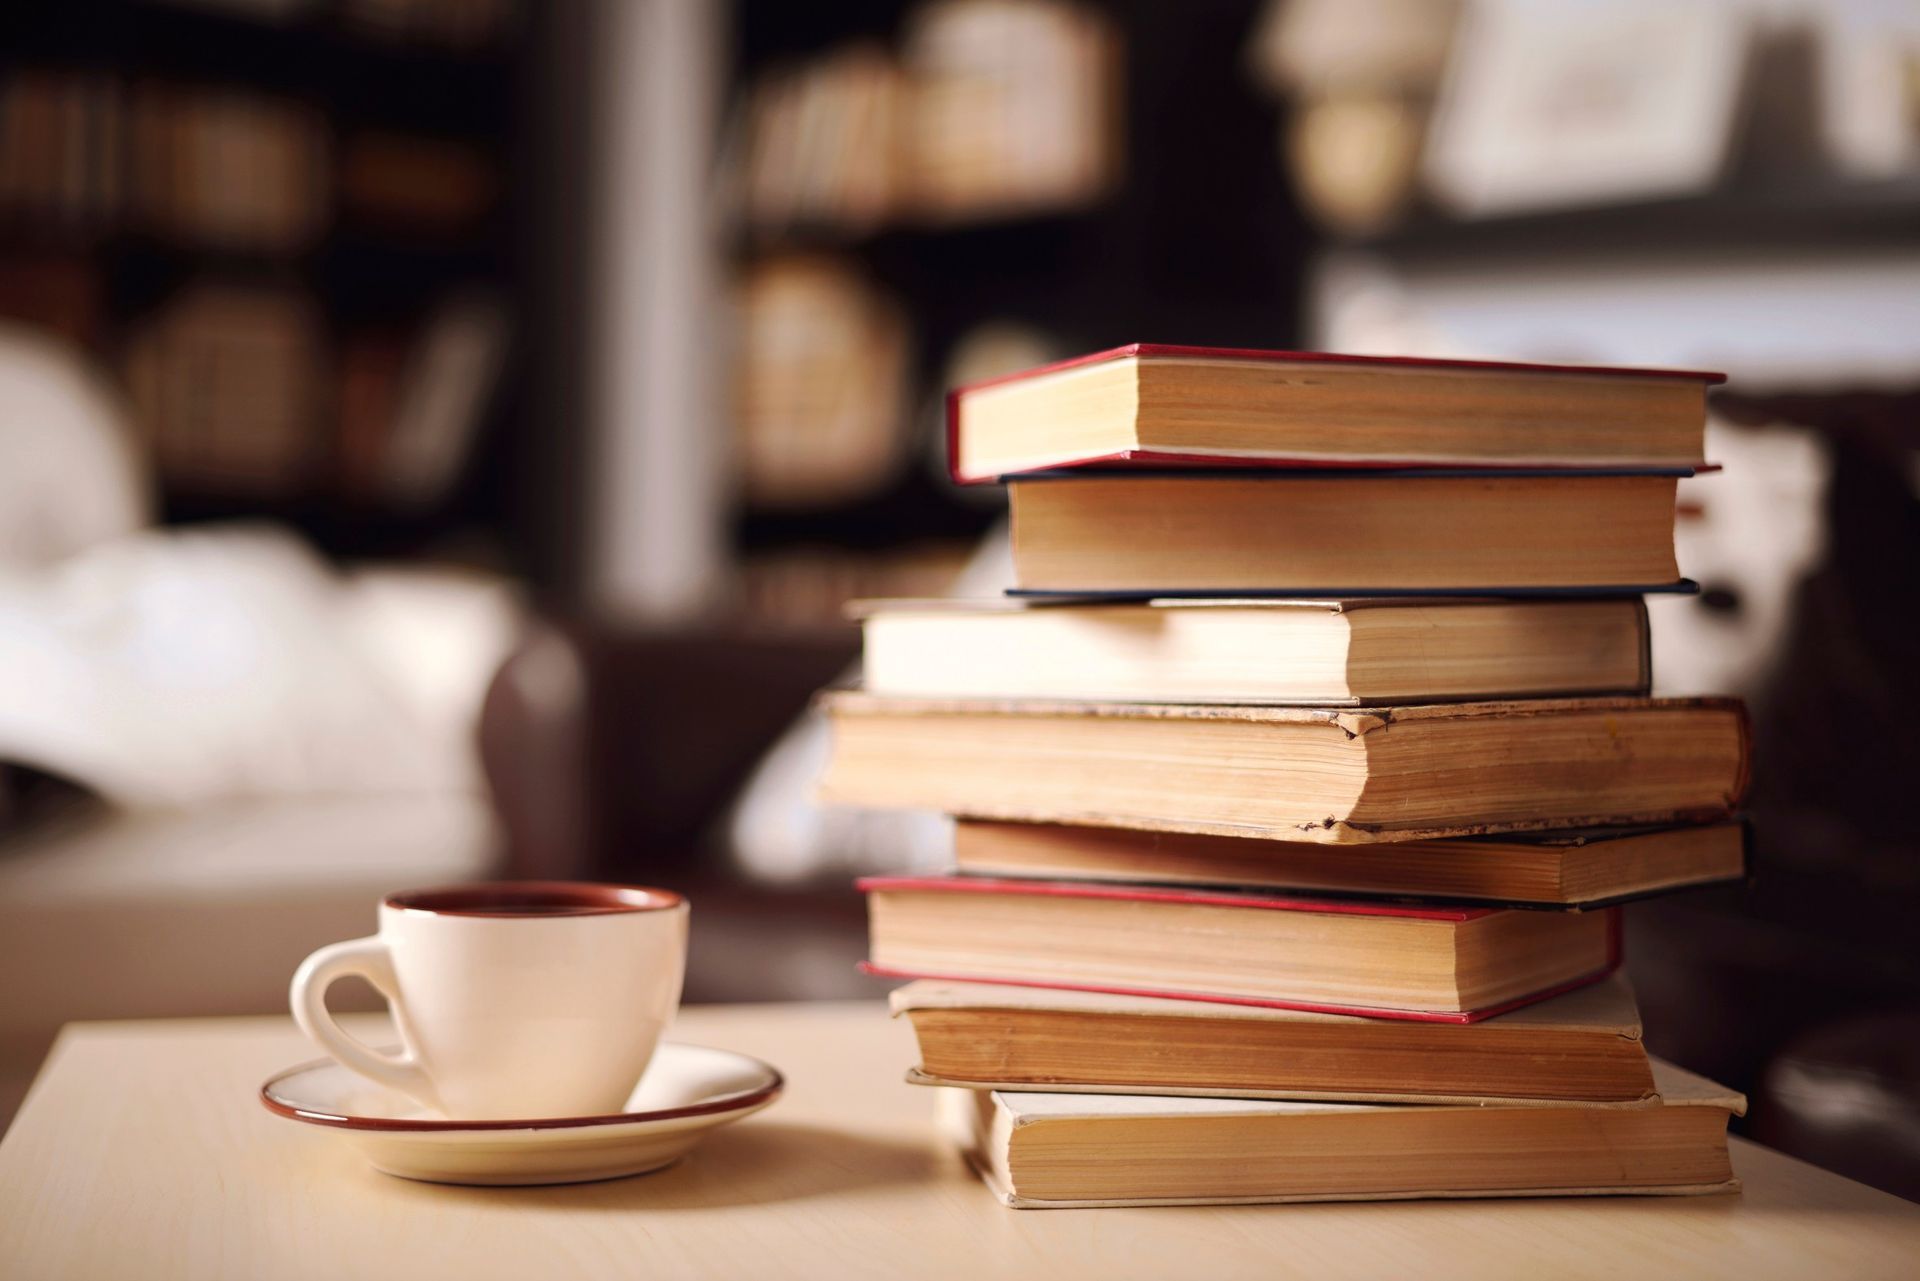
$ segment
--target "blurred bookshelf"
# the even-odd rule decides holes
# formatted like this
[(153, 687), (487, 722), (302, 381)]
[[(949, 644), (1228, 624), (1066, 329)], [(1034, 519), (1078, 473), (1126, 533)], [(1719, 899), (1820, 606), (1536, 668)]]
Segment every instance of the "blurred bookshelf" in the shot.
[(516, 477), (535, 442), (514, 408), (521, 377), (512, 336), (524, 290), (512, 172), (526, 132), (522, 16), (505, 0), (77, 0), (61, 5), (7, 6), (0, 28), (0, 319), (48, 330), (84, 348), (123, 380), (137, 431), (157, 467), (162, 518), (170, 522), (244, 518), (284, 520), (337, 556), (445, 556), (522, 571), (545, 534)]
[(840, 597), (937, 592), (1003, 510), (996, 490), (960, 489), (945, 476), (943, 397), (948, 386), (1074, 353), (1141, 340), (1284, 347), (1298, 338), (1297, 302), (1312, 240), (1272, 151), (1278, 108), (1238, 69), (1260, 0), (1201, 0), (1176, 8), (1140, 0), (856, 0), (827, 7), (744, 0), (736, 5), (719, 180), (735, 341), (729, 382), (734, 504), (731, 526), (745, 612), (819, 630), (840, 626)]

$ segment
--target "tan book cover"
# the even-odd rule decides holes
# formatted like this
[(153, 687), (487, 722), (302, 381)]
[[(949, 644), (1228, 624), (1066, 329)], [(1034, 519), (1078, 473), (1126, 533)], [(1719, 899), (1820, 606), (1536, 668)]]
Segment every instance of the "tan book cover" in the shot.
[(1335, 709), (1303, 707), (920, 699), (837, 691), (822, 700), (834, 731), (833, 753), (820, 789), (829, 803), (937, 809), (964, 817), (1065, 823), (1349, 844), (1532, 830), (1724, 819), (1744, 793), (1749, 770), (1747, 721), (1739, 700), (1612, 697)]
[(1020, 1091), (1414, 1103), (1553, 1105), (1568, 1100), (1637, 1107), (1658, 1100), (1633, 991), (1618, 971), (1599, 982), (1471, 1025), (1435, 1025), (1308, 1011), (1009, 985), (919, 980), (890, 994), (891, 1012), (913, 1024), (923, 1057), (906, 1075), (911, 1084)]
[(1349, 1200), (1616, 1195), (1696, 1195), (1738, 1191), (1726, 1146), (1725, 1121), (1745, 1111), (1744, 1096), (1657, 1059), (1658, 1105), (1626, 1108), (1566, 1102), (1551, 1108), (1514, 1105), (1428, 1106), (957, 1090), (941, 1091), (940, 1123), (1000, 1200), (1015, 1208), (1249, 1204)]

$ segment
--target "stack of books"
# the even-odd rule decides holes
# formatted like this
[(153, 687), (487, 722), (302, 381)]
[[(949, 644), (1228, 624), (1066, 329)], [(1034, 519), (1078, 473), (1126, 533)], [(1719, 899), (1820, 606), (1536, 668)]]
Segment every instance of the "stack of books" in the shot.
[(1708, 374), (1144, 347), (1137, 345), (960, 391), (949, 399), (953, 469), (962, 480), (1006, 479), (1011, 488), (1015, 600), (879, 603), (865, 611), (865, 688), (826, 695), (835, 737), (823, 792), (840, 803), (942, 809), (958, 818), (952, 875), (870, 878), (871, 971), (914, 980), (892, 997), (920, 1042), (913, 1082), (946, 1087), (944, 1119), (997, 1194), (1016, 1207), (1722, 1191), (1735, 1187), (1724, 1134), (1740, 1096), (1648, 1056), (1620, 959), (1620, 901), (1744, 875), (1744, 833), (1733, 817), (1747, 778), (1747, 719), (1737, 701), (1650, 697), (1645, 592), (1686, 590), (1673, 557), (1674, 484), (1700, 463)]

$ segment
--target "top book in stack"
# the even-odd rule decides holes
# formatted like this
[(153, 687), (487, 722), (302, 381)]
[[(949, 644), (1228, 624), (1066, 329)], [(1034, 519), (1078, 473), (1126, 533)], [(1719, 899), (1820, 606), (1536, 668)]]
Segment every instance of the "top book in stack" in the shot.
[(1062, 467), (1415, 467), (1630, 469), (1691, 470), (1703, 460), (1706, 389), (1724, 376), (1696, 371), (1565, 366), (1138, 344), (1124, 346), (958, 389), (947, 400), (953, 476), (963, 484)]

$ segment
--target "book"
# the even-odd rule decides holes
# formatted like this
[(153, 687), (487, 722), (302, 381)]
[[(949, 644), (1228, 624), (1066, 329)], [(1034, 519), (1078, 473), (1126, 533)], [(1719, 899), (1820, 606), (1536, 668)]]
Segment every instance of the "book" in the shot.
[(489, 294), (477, 292), (460, 295), (439, 305), (421, 333), (394, 393), (392, 419), (380, 458), (379, 489), (382, 497), (400, 508), (429, 508), (447, 497), (467, 463), (504, 366), (510, 331), (505, 304)]
[(978, 983), (917, 980), (891, 993), (892, 1013), (911, 1022), (921, 1058), (907, 1078), (915, 1084), (1062, 1092), (1301, 1098), (1376, 1102), (1639, 1101), (1654, 1097), (1655, 1089), (1634, 996), (1624, 976), (1615, 973), (1594, 984), (1469, 1025), (1371, 1018), (1286, 1009)]
[(139, 85), (132, 91), (126, 128), (130, 163), (127, 198), (135, 224), (145, 231), (190, 244), (243, 253), (292, 252), (309, 247), (323, 234), (334, 200), (330, 138), (326, 118), (312, 105), (293, 98), (238, 90), (170, 85), (158, 81)]
[(1392, 593), (1444, 595), (1561, 592), (1620, 595), (1674, 588), (1679, 578), (1673, 533), (1677, 473), (1320, 471), (1311, 472), (1061, 473), (1016, 478), (1009, 486), (1015, 583), (1021, 591), (1060, 594), (1116, 593), (1139, 597), (1223, 594), (1346, 596)]
[(386, 459), (408, 361), (409, 343), (406, 336), (392, 329), (356, 333), (343, 340), (338, 361), (334, 455), (338, 491), (355, 502), (368, 502), (379, 496), (384, 479)]
[(895, 217), (902, 203), (903, 133), (907, 87), (893, 54), (875, 42), (857, 41), (829, 51), (799, 66), (782, 65), (756, 78), (743, 103), (729, 158), (746, 223), (768, 234), (791, 226), (826, 227), (854, 233), (874, 230)]
[(1621, 467), (1697, 465), (1703, 457), (1706, 389), (1725, 375), (1701, 371), (1568, 366), (1197, 347), (1135, 343), (957, 389), (948, 396), (949, 462), (957, 481), (978, 482), (1032, 470), (1072, 466), (1153, 467), (1182, 464), (1277, 466), (1307, 464)]
[(736, 285), (739, 329), (732, 356), (733, 461), (744, 500), (759, 510), (803, 510), (847, 502), (883, 490), (904, 467), (912, 439), (902, 428), (909, 422), (909, 325), (897, 300), (858, 271), (830, 255), (779, 255), (758, 259)]
[(324, 458), (322, 409), (328, 403), (325, 323), (312, 297), (292, 288), (204, 282), (186, 286), (134, 330), (127, 343), (124, 372), (136, 422), (164, 479), (185, 491), (232, 496), (284, 498), (301, 493)]
[(1362, 598), (1343, 600), (1224, 600), (1054, 604), (1004, 600), (900, 600), (857, 604), (864, 637), (863, 685), (875, 693), (937, 697), (1093, 699), (1114, 701), (1349, 704), (1608, 692), (1645, 693), (1650, 679), (1645, 605), (1637, 598), (1563, 601), (1446, 601)]
[(1291, 104), (1281, 159), (1304, 210), (1316, 224), (1346, 240), (1378, 235), (1400, 223), (1419, 202), (1419, 162), (1435, 90), (1445, 75), (1458, 5), (1388, 0), (1359, 23), (1350, 20), (1340, 0), (1265, 6), (1248, 39), (1249, 67), (1269, 97)]
[(343, 138), (339, 148), (337, 183), (341, 208), (356, 224), (402, 234), (455, 235), (476, 233), (499, 202), (503, 187), (500, 173), (484, 151), (468, 144), (370, 128)]
[(955, 826), (954, 863), (961, 872), (975, 875), (1228, 886), (1338, 894), (1398, 896), (1507, 905), (1596, 907), (1659, 892), (1741, 878), (1746, 870), (1745, 829), (1738, 823), (1523, 834), (1377, 844), (1360, 857), (1337, 847), (1302, 842), (1039, 823), (1007, 823), (961, 820)]
[(1347, 844), (1530, 830), (1718, 820), (1727, 817), (1745, 792), (1749, 735), (1742, 704), (1730, 699), (1591, 698), (1340, 709), (1285, 707), (909, 699), (838, 690), (824, 697), (834, 742), (820, 791), (832, 803), (937, 809), (963, 817), (1066, 823)]
[(117, 77), (98, 72), (13, 67), (0, 84), (0, 212), (10, 224), (28, 223), (53, 232), (55, 238), (84, 243), (86, 236), (112, 226), (122, 213), (123, 194), (121, 182), (128, 160), (122, 123), (125, 111), (123, 87)]
[(1737, 1191), (1726, 1141), (1728, 1119), (1746, 1110), (1742, 1095), (1656, 1059), (1652, 1070), (1661, 1100), (1656, 1104), (1423, 1106), (956, 1090), (942, 1092), (941, 1123), (1004, 1203), (1019, 1208), (1256, 1203), (1302, 1201), (1641, 1194), (1688, 1195)]
[(874, 877), (859, 881), (869, 906), (871, 972), (887, 975), (994, 982), (1456, 1022), (1475, 1021), (1601, 977), (1618, 963), (1616, 914), (1356, 903), (1244, 893), (962, 877)]
[(912, 7), (901, 28), (902, 61), (907, 82), (901, 155), (905, 199), (920, 219), (940, 225), (1086, 208), (1116, 189), (1127, 157), (1121, 110), (1126, 93), (1123, 34), (1112, 18), (1094, 6), (1057, 0), (937, 0)]

